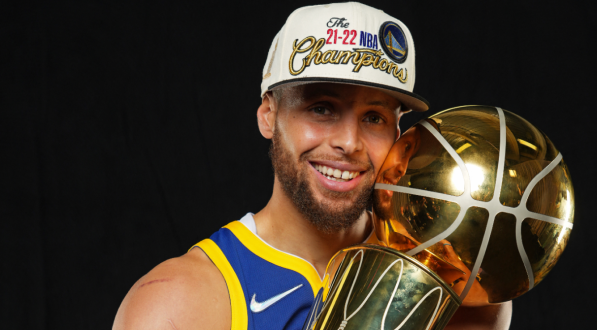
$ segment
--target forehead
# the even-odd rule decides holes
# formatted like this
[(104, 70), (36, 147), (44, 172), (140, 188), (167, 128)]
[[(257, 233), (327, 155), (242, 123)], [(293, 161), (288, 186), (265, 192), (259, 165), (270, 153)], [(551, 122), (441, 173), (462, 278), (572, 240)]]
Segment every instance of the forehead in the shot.
[(303, 101), (306, 102), (315, 101), (319, 99), (331, 99), (348, 104), (359, 105), (374, 105), (393, 110), (397, 109), (400, 104), (398, 100), (378, 89), (364, 86), (347, 84), (333, 83), (311, 83), (292, 87), (285, 89), (282, 94), (282, 100), (294, 103)]

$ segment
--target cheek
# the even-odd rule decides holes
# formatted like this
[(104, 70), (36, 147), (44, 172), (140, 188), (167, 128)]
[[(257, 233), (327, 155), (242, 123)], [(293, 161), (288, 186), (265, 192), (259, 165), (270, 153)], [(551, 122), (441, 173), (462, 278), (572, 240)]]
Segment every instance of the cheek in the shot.
[(326, 135), (326, 129), (318, 126), (303, 123), (300, 125), (292, 125), (286, 129), (284, 133), (288, 139), (287, 144), (292, 151), (299, 156), (304, 153), (313, 149), (322, 144), (322, 137)]

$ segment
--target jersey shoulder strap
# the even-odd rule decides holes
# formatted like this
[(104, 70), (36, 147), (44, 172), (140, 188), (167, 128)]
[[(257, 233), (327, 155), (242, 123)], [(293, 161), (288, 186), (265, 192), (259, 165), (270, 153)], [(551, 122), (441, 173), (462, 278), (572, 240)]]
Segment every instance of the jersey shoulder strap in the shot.
[[(234, 221), (220, 229), (208, 239), (202, 241), (195, 245), (203, 250), (221, 272), (227, 284), (230, 297), (232, 317), (232, 329), (250, 330), (268, 328), (300, 328), (308, 315), (308, 311), (316, 295), (322, 286), (321, 280), (314, 267), (306, 261), (298, 257), (273, 248), (251, 231), (247, 225), (238, 221)], [(284, 298), (274, 298), (278, 303), (265, 303), (273, 298), (284, 294)]]
[(242, 286), (234, 269), (227, 258), (217, 244), (211, 239), (204, 239), (190, 248), (198, 247), (202, 249), (220, 271), (224, 278), (228, 289), (230, 300), (232, 320), (231, 321), (231, 330), (244, 330), (248, 329), (248, 318), (245, 300), (245, 297)]

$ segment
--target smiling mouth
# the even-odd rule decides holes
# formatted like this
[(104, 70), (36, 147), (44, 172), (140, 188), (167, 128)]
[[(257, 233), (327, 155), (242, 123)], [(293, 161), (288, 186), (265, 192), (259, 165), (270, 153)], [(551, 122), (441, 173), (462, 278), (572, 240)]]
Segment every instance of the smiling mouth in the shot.
[(327, 179), (339, 182), (347, 182), (355, 178), (360, 175), (360, 171), (351, 172), (353, 171), (344, 171), (322, 165), (316, 164), (312, 164), (314, 168), (327, 178)]
[(393, 180), (391, 181), (387, 179), (384, 177), (382, 177), (380, 181), (382, 181), (379, 183), (382, 183), (390, 185), (395, 185), (397, 184), (397, 180)]

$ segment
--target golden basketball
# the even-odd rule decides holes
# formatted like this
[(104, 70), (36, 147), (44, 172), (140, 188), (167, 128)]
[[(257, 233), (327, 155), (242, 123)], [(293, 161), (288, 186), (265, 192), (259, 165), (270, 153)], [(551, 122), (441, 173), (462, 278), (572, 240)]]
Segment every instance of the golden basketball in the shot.
[(540, 283), (559, 259), (568, 241), (574, 218), (574, 192), (569, 171), (560, 153), (546, 135), (520, 116), (497, 107), (483, 106), (463, 106), (443, 111), (417, 124), (404, 133), (393, 146), (382, 167), (376, 181), (373, 206), (376, 236), (381, 244), (414, 257), (438, 274), (463, 299), (463, 305), (474, 306), (505, 302), (521, 295)]

